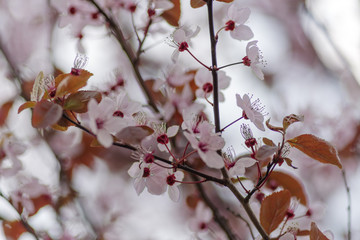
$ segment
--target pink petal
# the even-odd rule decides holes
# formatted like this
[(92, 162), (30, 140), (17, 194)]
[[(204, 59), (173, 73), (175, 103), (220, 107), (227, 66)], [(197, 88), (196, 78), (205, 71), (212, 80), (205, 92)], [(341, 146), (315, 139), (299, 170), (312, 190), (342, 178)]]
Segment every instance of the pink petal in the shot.
[(252, 38), (253, 38), (254, 35), (252, 31), (248, 26), (244, 25), (240, 25), (236, 27), (235, 28), (234, 30), (230, 32), (231, 37), (238, 40), (248, 40)]
[(176, 186), (169, 186), (168, 191), (169, 196), (172, 201), (177, 202), (179, 201), (180, 197), (180, 192), (178, 187)]

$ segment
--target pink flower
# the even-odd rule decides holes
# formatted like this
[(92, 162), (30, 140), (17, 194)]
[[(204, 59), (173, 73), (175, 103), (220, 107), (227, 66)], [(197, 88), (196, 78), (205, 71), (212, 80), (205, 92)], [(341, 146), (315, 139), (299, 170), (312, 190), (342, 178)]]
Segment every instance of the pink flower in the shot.
[(249, 8), (240, 8), (237, 4), (233, 4), (229, 7), (228, 12), (228, 19), (229, 19), (226, 23), (225, 30), (230, 32), (231, 37), (238, 40), (247, 40), (251, 39), (254, 35), (252, 31), (248, 26), (244, 25), (244, 24), (248, 19), (250, 15), (250, 11), (251, 12)]
[(166, 179), (166, 183), (168, 184), (168, 192), (170, 199), (174, 201), (174, 202), (178, 202), (180, 198), (180, 194), (179, 185), (182, 184), (178, 181), (182, 181), (184, 177), (184, 173), (180, 171), (173, 172), (173, 170), (171, 170), (170, 169), (169, 174)]
[(166, 169), (156, 164), (147, 164), (144, 162), (134, 162), (128, 171), (128, 174), (133, 178), (135, 178), (134, 182), (134, 186), (136, 191), (139, 196), (146, 187), (149, 193), (156, 195), (159, 195), (165, 192), (167, 187), (166, 179), (168, 175)]
[(156, 139), (158, 143), (158, 147), (160, 151), (164, 151), (171, 150), (171, 145), (169, 141), (169, 138), (174, 137), (177, 133), (179, 129), (179, 126), (175, 125), (170, 127), (167, 129), (166, 128), (166, 124), (164, 123), (154, 123), (153, 126), (153, 128), (155, 132)]
[(201, 159), (206, 163), (208, 167), (213, 168), (219, 169), (223, 167), (224, 167), (224, 163), (223, 158), (216, 152), (219, 150), (223, 148), (225, 144), (225, 143), (224, 139), (220, 136), (212, 133), (207, 132), (203, 131), (205, 132), (200, 132), (200, 134), (199, 138), (194, 135), (190, 133), (186, 132), (183, 133), (186, 138), (187, 138), (193, 148), (193, 149), (197, 150), (198, 153)]
[(195, 215), (191, 220), (190, 218), (189, 225), (190, 229), (194, 232), (203, 232), (208, 230), (208, 225), (211, 221), (213, 217), (213, 215), (212, 211), (201, 201), (197, 203), (195, 211)]
[(248, 43), (246, 49), (246, 56), (242, 59), (244, 65), (251, 67), (252, 70), (255, 74), (260, 80), (264, 80), (264, 75), (261, 69), (258, 65), (258, 64), (263, 62), (262, 59), (259, 48), (258, 49), (257, 42), (259, 42), (255, 40)]
[[(0, 139), (0, 175), (4, 177), (8, 177), (13, 176), (19, 172), (22, 168), (22, 164), (21, 161), (16, 157), (24, 153), (26, 149), (26, 146), (12, 137), (6, 136), (6, 133), (5, 136)], [(8, 157), (8, 159), (4, 160), (5, 157)], [(7, 164), (7, 163), (11, 162), (11, 165)]]
[(107, 148), (111, 146), (113, 142), (113, 138), (111, 134), (120, 131), (124, 126), (120, 118), (114, 117), (113, 115), (115, 107), (112, 99), (106, 97), (98, 104), (95, 99), (91, 99), (88, 104), (88, 110), (87, 114), (89, 119), (85, 119), (85, 125), (89, 126), (91, 131), (96, 135), (98, 140), (100, 144)]
[(11, 192), (10, 194), (10, 198), (14, 207), (18, 210), (21, 206), (25, 209), (24, 210), (23, 214), (27, 215), (35, 212), (35, 207), (33, 202), (32, 199), (38, 197), (42, 195), (49, 195), (49, 191), (45, 185), (39, 183), (38, 179), (34, 178), (29, 178), (24, 176), (20, 176), (19, 179), (19, 186), (16, 190)]
[(198, 26), (195, 31), (190, 30), (188, 27), (183, 26), (183, 27), (176, 29), (172, 35), (171, 36), (172, 43), (175, 44), (176, 49), (174, 51), (171, 58), (173, 62), (176, 62), (178, 58), (180, 52), (187, 50), (190, 44), (190, 39), (196, 36), (200, 30), (200, 29)]
[(234, 161), (235, 155), (234, 151), (232, 151), (228, 149), (227, 153), (225, 153), (223, 154), (224, 158), (225, 166), (229, 173), (229, 175), (230, 177), (235, 176), (243, 176), (245, 173), (245, 169), (255, 164), (256, 162), (257, 161), (252, 158), (248, 157), (241, 158), (236, 161)]
[(251, 102), (251, 97), (250, 97), (246, 94), (243, 95), (243, 99), (239, 94), (236, 94), (237, 104), (243, 111), (243, 115), (245, 119), (249, 119), (259, 130), (265, 131), (264, 124), (263, 125), (264, 119), (264, 112), (263, 114), (264, 108), (258, 99), (254, 100), (256, 101)]
[[(213, 94), (213, 82), (212, 73), (206, 69), (202, 68), (203, 69), (198, 70), (195, 76), (195, 82), (198, 87), (199, 87), (196, 91), (196, 96), (198, 97), (202, 97), (207, 99), (209, 97)], [(220, 70), (219, 72), (218, 70), (218, 86), (219, 90), (227, 88), (230, 84), (230, 82), (231, 78), (225, 74), (225, 72)], [(224, 101), (224, 97), (223, 93), (219, 91), (219, 101)]]
[(140, 111), (141, 111), (141, 104), (137, 102), (131, 101), (125, 91), (121, 91), (117, 96), (115, 100), (115, 110), (113, 114), (115, 117), (126, 118), (130, 118), (132, 119), (134, 114)]

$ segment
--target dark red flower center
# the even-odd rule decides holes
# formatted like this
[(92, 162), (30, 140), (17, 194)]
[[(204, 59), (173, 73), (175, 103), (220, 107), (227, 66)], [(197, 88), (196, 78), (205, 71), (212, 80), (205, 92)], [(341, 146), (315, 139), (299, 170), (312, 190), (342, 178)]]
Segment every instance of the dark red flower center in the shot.
[(154, 161), (154, 157), (151, 153), (147, 153), (144, 158), (144, 162), (147, 163), (153, 163)]
[(149, 177), (150, 175), (150, 169), (146, 167), (145, 166), (142, 177), (145, 178), (145, 177)]
[(246, 56), (241, 60), (243, 60), (243, 64), (247, 66), (250, 66), (251, 64), (251, 60)]
[(235, 22), (232, 20), (228, 20), (230, 21), (226, 22), (225, 27), (225, 31), (233, 31), (235, 27)]
[(171, 186), (176, 182), (176, 178), (174, 174), (170, 175), (169, 175), (166, 180), (167, 184)]
[(157, 141), (158, 143), (166, 145), (169, 141), (168, 136), (165, 134), (163, 134), (157, 137)]
[(205, 93), (211, 93), (213, 90), (213, 85), (210, 83), (205, 83), (202, 88)]
[(198, 146), (201, 151), (203, 152), (207, 152), (208, 150), (207, 146), (208, 147), (209, 146), (205, 143), (199, 142)]
[(96, 125), (98, 129), (102, 129), (104, 125), (104, 120), (97, 118), (96, 121)]
[(256, 139), (255, 138), (251, 138), (246, 140), (245, 141), (245, 145), (249, 148), (250, 148), (256, 145), (257, 143)]
[(81, 69), (73, 68), (71, 70), (71, 74), (77, 76), (79, 76), (81, 71)]
[(149, 17), (151, 17), (155, 15), (156, 13), (157, 12), (153, 9), (151, 8), (150, 7), (147, 11)]
[(188, 43), (187, 42), (184, 42), (180, 43), (178, 50), (181, 52), (185, 51), (185, 49), (186, 51), (188, 47)]
[(70, 6), (68, 10), (69, 14), (72, 15), (76, 14), (77, 10), (74, 6)]
[(118, 110), (119, 111), (115, 111), (113, 114), (113, 116), (119, 117), (123, 118), (124, 116), (123, 112), (122, 112)]

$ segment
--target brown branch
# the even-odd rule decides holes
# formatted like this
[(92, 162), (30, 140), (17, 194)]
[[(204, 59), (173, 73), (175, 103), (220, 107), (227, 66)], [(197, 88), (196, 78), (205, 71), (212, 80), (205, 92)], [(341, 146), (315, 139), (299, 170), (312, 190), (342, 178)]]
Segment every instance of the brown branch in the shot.
[(133, 51), (133, 50), (126, 40), (124, 36), (122, 31), (113, 18), (107, 14), (95, 0), (87, 0), (96, 7), (99, 12), (105, 19), (109, 26), (112, 31), (112, 33), (119, 43), (123, 50), (127, 56), (131, 64), (137, 80), (147, 98), (149, 104), (154, 110), (154, 111), (158, 113), (159, 111), (152, 97), (150, 92), (145, 84), (145, 82), (140, 72), (138, 65), (138, 61), (136, 56)]

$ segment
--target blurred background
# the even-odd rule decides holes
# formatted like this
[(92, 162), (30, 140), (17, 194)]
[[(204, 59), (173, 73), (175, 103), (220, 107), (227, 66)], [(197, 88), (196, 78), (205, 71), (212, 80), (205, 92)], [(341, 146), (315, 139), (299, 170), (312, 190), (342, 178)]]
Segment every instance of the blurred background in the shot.
[[(86, 144), (91, 140), (76, 129), (71, 129), (65, 133), (46, 132), (43, 138), (31, 125), (31, 111), (26, 111), (17, 115), (17, 110), (31, 88), (32, 82), (40, 71), (49, 74), (70, 71), (77, 53), (84, 53), (89, 59), (85, 68), (94, 74), (86, 88), (105, 91), (118, 72), (126, 79), (125, 88), (133, 100), (145, 103), (145, 99), (136, 83), (126, 56), (101, 19), (78, 19), (69, 15), (69, 8), (74, 5), (87, 9), (84, 1), (0, 0), (0, 105), (13, 101), (6, 123), (1, 126), (2, 135), (9, 131), (28, 148), (19, 156), (24, 168), (21, 174), (34, 176), (56, 196), (69, 196), (62, 192), (61, 164), (69, 164), (71, 187), (80, 195), (61, 214), (68, 224), (65, 228), (70, 235), (82, 236), (95, 225), (104, 232), (104, 239), (196, 239), (185, 220), (194, 214), (189, 207), (189, 197), (192, 191), (184, 188), (180, 203), (174, 203), (166, 196), (152, 196), (145, 191), (137, 196), (127, 171), (132, 162), (127, 158), (129, 151), (120, 149), (91, 149)], [(359, 183), (360, 136), (360, 2), (356, 0), (339, 1), (333, 0), (251, 0), (235, 0), (238, 4), (251, 8), (251, 15), (246, 24), (251, 27), (263, 55), (265, 80), (261, 81), (245, 66), (237, 65), (223, 69), (232, 78), (230, 87), (224, 91), (225, 102), (220, 104), (221, 122), (223, 126), (237, 118), (242, 112), (236, 105), (235, 94), (249, 93), (260, 99), (273, 125), (280, 125), (284, 116), (291, 114), (304, 115), (305, 121), (291, 127), (288, 137), (310, 132), (332, 143), (338, 149), (351, 193), (351, 219), (353, 239), (360, 238), (360, 208), (356, 203), (360, 198)], [(289, 172), (301, 179), (312, 208), (319, 209), (318, 225), (321, 230), (331, 230), (336, 239), (346, 239), (348, 219), (348, 200), (341, 171), (336, 167), (317, 163), (293, 149), (290, 154), (297, 171), (283, 165), (281, 170)], [(171, 55), (174, 49), (167, 42), (174, 28), (159, 17), (150, 30), (144, 49), (140, 67), (145, 79), (163, 79), (172, 66)], [(206, 7), (192, 9), (188, 1), (182, 1), (180, 25), (199, 26), (201, 31), (192, 41), (191, 52), (207, 65), (211, 64)], [(245, 56), (246, 42), (235, 41), (226, 31), (220, 31), (217, 52), (219, 66), (239, 61)], [(64, 227), (60, 225), (55, 213), (50, 207), (45, 207), (29, 220), (34, 228), (50, 232), (56, 238)], [(239, 125), (233, 125), (223, 135), (227, 143), (226, 147), (233, 147), (237, 154), (248, 153), (240, 134)], [(113, 13), (129, 41), (135, 42), (130, 12), (123, 7)], [(225, 24), (229, 4), (214, 2), (215, 32)], [(188, 53), (181, 53), (176, 66), (185, 70), (193, 70), (201, 67)], [(19, 186), (19, 179), (0, 176), (0, 190), (6, 196)], [(147, 1), (135, 1), (138, 7), (134, 15), (135, 25), (140, 29), (144, 24)], [(0, 215), (1, 219), (16, 218), (16, 213), (3, 200)], [(268, 130), (264, 133), (253, 129), (255, 138), (266, 137), (281, 141), (279, 135)], [(224, 201), (234, 204), (232, 196), (224, 193)], [(207, 234), (198, 239), (216, 239), (216, 234)], [(132, 1), (104, 1), (100, 4), (121, 2), (125, 5)], [(33, 239), (29, 234), (23, 234), (20, 239)], [(80, 221), (85, 217), (91, 219), (86, 223)], [(207, 113), (212, 116), (211, 109), (207, 108)]]

